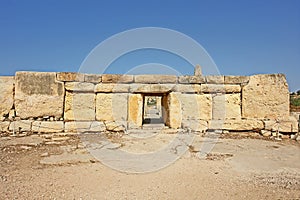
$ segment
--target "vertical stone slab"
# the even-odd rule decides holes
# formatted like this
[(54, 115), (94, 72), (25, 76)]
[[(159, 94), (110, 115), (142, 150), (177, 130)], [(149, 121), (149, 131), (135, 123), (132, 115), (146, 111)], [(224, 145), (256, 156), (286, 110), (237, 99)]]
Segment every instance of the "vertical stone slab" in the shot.
[(138, 128), (142, 126), (143, 118), (143, 96), (140, 94), (129, 94), (128, 101), (128, 124), (129, 128)]
[(182, 117), (181, 105), (180, 100), (180, 93), (177, 93), (173, 92), (168, 95), (168, 105), (169, 111), (168, 109), (169, 115), (169, 120), (168, 118), (167, 125), (171, 128), (172, 128), (176, 129), (181, 127)]
[(91, 121), (95, 120), (95, 94), (93, 93), (74, 93), (66, 91), (65, 103), (64, 118), (65, 121)]
[(100, 121), (127, 121), (127, 117), (128, 99), (128, 94), (120, 93), (115, 94), (113, 93), (108, 94), (106, 93), (98, 93), (96, 97), (96, 119)]
[(240, 94), (218, 94), (213, 97), (213, 119), (215, 120), (234, 119), (241, 119), (241, 99)]
[(243, 118), (248, 118), (271, 119), (285, 119), (289, 117), (289, 91), (287, 82), (286, 77), (282, 74), (274, 74), (270, 75), (259, 75), (251, 76), (248, 85), (244, 86), (242, 90), (242, 114)]
[(32, 117), (53, 116), (58, 117), (62, 117), (63, 113), (64, 95), (64, 88), (63, 83), (56, 81), (56, 73), (42, 72), (17, 72), (15, 77), (16, 81), (15, 92), (15, 106), (17, 115), (24, 119)]
[(13, 99), (14, 81), (14, 77), (8, 76), (7, 77), (1, 76), (0, 79), (0, 122), (3, 117), (7, 115), (8, 115), (13, 106)]

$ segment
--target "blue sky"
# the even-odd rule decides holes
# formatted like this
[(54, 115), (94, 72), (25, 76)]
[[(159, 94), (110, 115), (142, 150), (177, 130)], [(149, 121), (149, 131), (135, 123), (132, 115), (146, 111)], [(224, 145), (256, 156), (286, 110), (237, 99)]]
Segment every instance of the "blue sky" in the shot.
[[(161, 27), (175, 30), (184, 33), (202, 45), (214, 60), (221, 74), (228, 75), (249, 75), (261, 73), (286, 73), (291, 91), (300, 90), (300, 0), (222, 0), (192, 1), (160, 0), (144, 1), (126, 0), (94, 1), (88, 0), (84, 1), (72, 0), (38, 0), (34, 1), (0, 0), (0, 75), (12, 75), (19, 70), (50, 71), (77, 71), (87, 55), (101, 42), (113, 35), (129, 29), (144, 27)], [(136, 55), (128, 55), (127, 59), (121, 58), (106, 72), (111, 73), (126, 73), (127, 68), (151, 62), (158, 62), (168, 65), (174, 65), (175, 69), (185, 74), (192, 74), (192, 68), (183, 61), (173, 56), (158, 53), (154, 51), (136, 52)]]

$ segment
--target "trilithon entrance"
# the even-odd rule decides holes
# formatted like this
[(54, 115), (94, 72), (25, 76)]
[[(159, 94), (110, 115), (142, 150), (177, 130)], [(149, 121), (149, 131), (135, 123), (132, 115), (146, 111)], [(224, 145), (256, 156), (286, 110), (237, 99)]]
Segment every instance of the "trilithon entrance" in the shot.
[(163, 118), (163, 109), (162, 100), (163, 96), (161, 95), (144, 95), (143, 98), (143, 125), (152, 124), (163, 125), (165, 124)]

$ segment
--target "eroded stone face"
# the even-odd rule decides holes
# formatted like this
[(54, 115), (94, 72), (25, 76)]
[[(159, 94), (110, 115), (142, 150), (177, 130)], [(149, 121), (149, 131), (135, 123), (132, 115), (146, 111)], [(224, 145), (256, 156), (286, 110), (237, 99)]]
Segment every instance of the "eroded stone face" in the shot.
[(139, 128), (142, 126), (143, 116), (143, 98), (141, 94), (130, 94), (128, 98), (128, 124), (129, 128)]
[(40, 72), (17, 72), (15, 78), (16, 82), (15, 89), (15, 104), (17, 116), (18, 116), (24, 119), (32, 117), (52, 116), (59, 117), (63, 116), (64, 87), (63, 83), (56, 81), (56, 73)]
[(246, 118), (273, 119), (281, 118), (285, 119), (289, 117), (289, 92), (287, 82), (285, 76), (281, 74), (276, 74), (274, 75), (259, 75), (251, 76), (248, 85), (244, 86), (242, 92), (242, 105), (243, 117)]
[(8, 115), (13, 106), (14, 99), (13, 99), (14, 81), (14, 77), (6, 76), (8, 77), (1, 76), (0, 79), (0, 119), (5, 116)]
[(172, 75), (137, 75), (134, 77), (134, 81), (137, 83), (176, 83), (177, 81), (177, 77)]
[(241, 98), (240, 94), (219, 94), (213, 96), (213, 118), (214, 120), (233, 119), (241, 119)]
[(67, 121), (91, 121), (95, 120), (95, 94), (93, 93), (74, 93), (66, 91), (65, 103), (64, 120)]
[(169, 113), (168, 118), (166, 122), (167, 125), (171, 128), (172, 128), (176, 129), (181, 127), (182, 117), (181, 105), (180, 98), (180, 93), (173, 92), (168, 95), (167, 100)]
[(64, 131), (64, 122), (62, 121), (52, 121), (54, 122), (46, 121), (35, 121), (33, 122), (32, 123), (32, 130), (33, 132), (42, 133), (51, 133), (60, 132)]

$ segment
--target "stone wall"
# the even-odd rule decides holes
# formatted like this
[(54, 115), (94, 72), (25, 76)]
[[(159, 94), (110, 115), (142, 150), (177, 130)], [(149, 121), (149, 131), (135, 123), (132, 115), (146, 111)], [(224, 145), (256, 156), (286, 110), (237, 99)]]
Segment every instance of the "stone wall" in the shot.
[(109, 74), (97, 75), (61, 72), (63, 73), (45, 72), (17, 72), (14, 77), (0, 77), (0, 132), (8, 132), (19, 131), (39, 133), (64, 132), (99, 132), (107, 130), (119, 131), (127, 129), (135, 129), (142, 128), (143, 122), (143, 96), (148, 95), (157, 95), (162, 97), (162, 106), (163, 120), (166, 126), (174, 129), (183, 128), (198, 131), (204, 131), (211, 129), (234, 131), (279, 131), (285, 133), (293, 133), (298, 131), (298, 124), (296, 118), (290, 117), (289, 108), (289, 91), (285, 76), (281, 74), (245, 76), (202, 76), (198, 74), (191, 76), (151, 75), (113, 75)]

